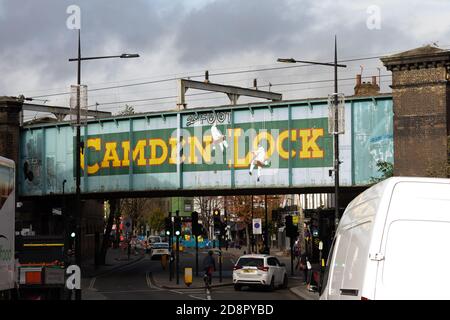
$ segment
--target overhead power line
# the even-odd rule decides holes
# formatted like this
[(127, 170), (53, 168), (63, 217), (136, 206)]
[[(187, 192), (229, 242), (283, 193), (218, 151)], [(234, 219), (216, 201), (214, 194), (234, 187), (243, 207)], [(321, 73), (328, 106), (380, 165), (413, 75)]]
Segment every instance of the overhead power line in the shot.
[[(90, 92), (122, 88), (144, 85), (154, 84), (172, 81), (182, 78), (199, 78), (204, 77), (204, 74), (200, 75), (186, 75), (185, 77), (181, 77), (175, 78), (175, 77), (164, 79), (150, 81), (140, 82), (129, 84), (110, 86), (92, 89), (87, 90)], [(210, 73), (210, 76), (222, 76), (227, 75), (248, 73), (259, 72), (288, 69), (297, 68), (309, 67), (312, 65), (306, 64), (298, 64), (300, 65), (274, 67), (234, 71), (214, 73)], [(358, 58), (342, 60), (337, 62), (351, 62), (356, 61), (376, 59), (382, 56), (371, 56), (373, 57)], [(32, 99), (65, 95), (71, 94), (69, 92), (63, 92), (59, 93), (35, 96), (31, 97)], [(332, 61), (327, 63), (333, 63)]]
[[(153, 101), (178, 98), (176, 96), (167, 96), (163, 97), (155, 97), (139, 99), (127, 100), (111, 102), (99, 103), (94, 104), (89, 106), (89, 107), (109, 105), (118, 104), (130, 103), (148, 101)], [(333, 82), (335, 79), (330, 79), (326, 80), (315, 80), (309, 81), (293, 82), (277, 83), (269, 85), (263, 85), (259, 87), (269, 87), (284, 86), (304, 84), (324, 83), (329, 82)], [(215, 92), (208, 92), (204, 93), (197, 93), (185, 95), (188, 96), (197, 96), (202, 95), (215, 94)], [(354, 80), (354, 78), (342, 78), (338, 81), (345, 81)], [(381, 75), (381, 77), (388, 77), (391, 75)], [(371, 78), (370, 76), (362, 77), (363, 78)]]

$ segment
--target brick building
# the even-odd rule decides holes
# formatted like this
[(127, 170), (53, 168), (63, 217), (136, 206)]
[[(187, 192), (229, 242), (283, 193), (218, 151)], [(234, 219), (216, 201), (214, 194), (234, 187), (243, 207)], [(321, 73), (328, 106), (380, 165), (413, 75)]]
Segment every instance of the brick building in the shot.
[(446, 171), (448, 160), (448, 136), (450, 132), (450, 51), (430, 46), (425, 46), (416, 49), (385, 57), (381, 59), (388, 70), (392, 72), (392, 89), (394, 113), (394, 174), (405, 176), (428, 176), (447, 177)]

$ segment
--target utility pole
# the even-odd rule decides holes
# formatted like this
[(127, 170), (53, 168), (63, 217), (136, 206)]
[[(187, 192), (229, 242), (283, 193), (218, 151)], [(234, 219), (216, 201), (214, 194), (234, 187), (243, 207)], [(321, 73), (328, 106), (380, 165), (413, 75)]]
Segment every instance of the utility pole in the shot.
[(339, 120), (338, 97), (338, 75), (337, 52), (337, 38), (335, 35), (335, 41), (334, 64), (334, 92), (335, 114), (335, 119), (334, 142), (334, 153), (335, 161), (334, 165), (335, 173), (335, 229), (336, 231), (340, 219), (339, 212), (339, 171), (340, 167), (339, 154)]
[(254, 248), (255, 242), (255, 240), (253, 232), (253, 217), (254, 219), (253, 210), (253, 195), (251, 195), (251, 224), (252, 226), (251, 231), (252, 235), (251, 236), (251, 253), (253, 253), (255, 252)]
[(169, 239), (168, 239), (170, 251), (169, 262), (169, 281), (172, 281), (173, 273), (173, 248), (172, 241), (173, 233), (173, 229), (172, 212), (169, 212), (168, 217), (169, 218), (171, 223), (170, 226), (170, 232)]
[[(76, 155), (75, 169), (76, 177), (76, 193), (75, 202), (76, 222), (76, 242), (75, 246), (76, 254), (76, 264), (81, 268), (82, 256), (81, 233), (82, 229), (81, 192), (80, 186), (81, 182), (81, 176), (80, 153), (82, 149), (80, 128), (81, 124), (81, 61), (90, 60), (116, 58), (138, 58), (139, 54), (125, 54), (114, 56), (81, 57), (81, 30), (79, 27), (78, 32), (78, 58), (69, 59), (69, 62), (77, 61), (77, 91), (76, 112), (77, 116), (76, 125), (76, 147), (75, 151)], [(75, 296), (77, 300), (81, 300), (81, 289), (76, 289)]]
[[(176, 236), (176, 280), (177, 286), (179, 283), (179, 239), (180, 235), (178, 233)], [(176, 210), (176, 215), (178, 221), (179, 218), (179, 210)]]
[(265, 194), (265, 225), (264, 244), (264, 253), (269, 254), (270, 254), (269, 243), (268, 236), (269, 238), (268, 223), (268, 213), (267, 198), (267, 194)]
[[(80, 165), (81, 139), (80, 135), (81, 117), (80, 97), (81, 75), (81, 31), (82, 30), (78, 29), (78, 50), (77, 83), (77, 111), (76, 134), (76, 199), (76, 203), (75, 208), (77, 220), (76, 227), (76, 264), (81, 268), (82, 257), (81, 248), (81, 231), (82, 215), (80, 202), (81, 200), (80, 194), (81, 192), (80, 188), (81, 178)], [(81, 289), (75, 289), (75, 296), (76, 300), (81, 300)]]
[[(340, 167), (339, 154), (339, 114), (338, 81), (338, 73), (337, 68), (340, 67), (346, 68), (346, 65), (340, 64), (337, 63), (337, 37), (335, 35), (334, 63), (326, 63), (309, 61), (299, 60), (292, 58), (287, 59), (283, 58), (280, 58), (276, 61), (287, 63), (302, 63), (315, 65), (334, 66), (334, 91), (333, 95), (334, 101), (334, 129), (332, 133), (334, 137), (334, 169), (333, 169), (335, 176), (335, 186), (334, 190), (335, 196), (335, 229), (337, 229), (340, 217), (339, 214), (339, 165)], [(329, 128), (332, 127), (330, 123)]]

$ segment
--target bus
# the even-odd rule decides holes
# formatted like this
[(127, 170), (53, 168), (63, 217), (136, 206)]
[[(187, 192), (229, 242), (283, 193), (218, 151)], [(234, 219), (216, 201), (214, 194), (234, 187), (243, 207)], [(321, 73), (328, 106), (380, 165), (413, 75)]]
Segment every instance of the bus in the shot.
[(0, 157), (0, 298), (9, 297), (15, 287), (15, 211), (15, 165), (13, 161), (2, 157)]

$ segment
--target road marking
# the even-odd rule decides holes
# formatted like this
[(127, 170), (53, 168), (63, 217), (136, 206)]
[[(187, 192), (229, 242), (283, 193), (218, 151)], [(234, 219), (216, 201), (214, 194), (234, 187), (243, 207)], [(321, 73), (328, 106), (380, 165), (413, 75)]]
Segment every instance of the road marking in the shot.
[(96, 279), (96, 277), (93, 277), (90, 282), (89, 288), (87, 289), (91, 290), (94, 290), (94, 286)]
[(211, 297), (211, 291), (208, 289), (206, 289), (206, 297), (207, 299), (205, 300), (212, 300)]
[(167, 291), (173, 292), (179, 294), (183, 294), (185, 293), (175, 290), (169, 290)]
[(199, 300), (208, 300), (206, 299), (199, 297), (191, 295), (188, 296)]
[(160, 290), (151, 290), (145, 289), (143, 290), (130, 290), (112, 291), (98, 291), (97, 293), (103, 294), (107, 294), (124, 293), (131, 293), (148, 292), (156, 292)]
[(152, 289), (155, 289), (159, 291), (163, 291), (165, 290), (152, 283), (152, 276), (151, 272), (146, 272), (146, 278), (147, 286)]
[(103, 277), (110, 274), (118, 271), (122, 271), (134, 266), (136, 264), (143, 261), (142, 257), (137, 259), (127, 264), (120, 266), (117, 267), (113, 269), (105, 271), (104, 273), (97, 276), (97, 278)]
[(146, 282), (148, 287), (151, 288), (152, 288), (152, 287), (149, 276), (149, 272), (146, 272)]

